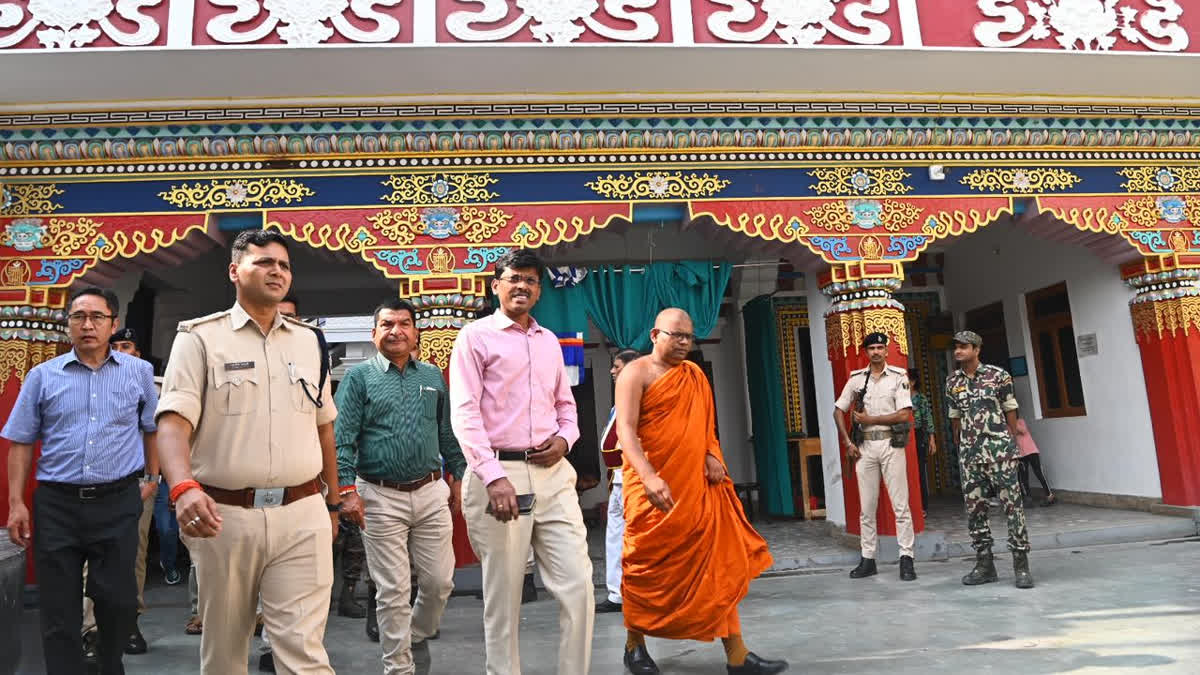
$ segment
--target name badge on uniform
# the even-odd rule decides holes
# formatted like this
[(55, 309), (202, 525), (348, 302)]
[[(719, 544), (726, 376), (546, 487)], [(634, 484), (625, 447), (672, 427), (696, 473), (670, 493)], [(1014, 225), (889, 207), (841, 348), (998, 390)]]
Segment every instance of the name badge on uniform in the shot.
[(224, 371), (236, 371), (253, 369), (255, 365), (255, 361), (246, 361), (244, 362), (234, 362), (224, 364)]

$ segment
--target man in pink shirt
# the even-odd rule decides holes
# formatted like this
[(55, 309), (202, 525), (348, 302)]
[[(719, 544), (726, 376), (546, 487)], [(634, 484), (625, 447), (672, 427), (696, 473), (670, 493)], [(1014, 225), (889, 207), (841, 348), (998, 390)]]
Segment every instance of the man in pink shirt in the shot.
[(589, 671), (595, 603), (585, 527), (575, 490), (576, 472), (563, 457), (579, 437), (576, 408), (557, 337), (534, 321), (529, 312), (539, 299), (544, 265), (531, 250), (515, 250), (497, 261), (491, 288), (502, 306), (498, 311), (463, 328), (454, 344), (450, 366), (451, 423), (470, 467), (463, 480), (463, 511), (470, 541), (482, 564), (487, 674), (520, 675), (518, 627), (523, 578), (531, 546), (546, 587), (561, 603), (558, 675), (584, 675)]

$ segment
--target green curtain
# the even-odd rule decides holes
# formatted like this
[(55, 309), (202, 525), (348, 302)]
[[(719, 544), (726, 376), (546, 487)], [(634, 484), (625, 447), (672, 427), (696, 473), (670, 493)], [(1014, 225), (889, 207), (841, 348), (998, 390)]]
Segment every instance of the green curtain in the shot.
[(751, 300), (743, 308), (746, 345), (747, 381), (751, 407), (756, 469), (760, 495), (766, 512), (771, 515), (790, 516), (795, 515), (785, 418), (785, 399), (780, 375), (782, 371), (779, 356), (779, 339), (773, 302), (770, 296), (763, 295)]
[(534, 319), (545, 328), (557, 334), (564, 333), (580, 333), (586, 336), (589, 328), (583, 289), (581, 285), (559, 288), (555, 287), (549, 273), (543, 275), (540, 298), (531, 312)]
[(659, 310), (654, 303), (647, 274), (632, 273), (629, 265), (620, 268), (606, 266), (591, 270), (579, 286), (586, 313), (606, 337), (622, 349), (628, 348), (647, 353), (651, 346), (649, 335), (656, 314)]
[(715, 265), (710, 261), (684, 261), (680, 262), (653, 263), (647, 266), (645, 274), (657, 301), (655, 312), (667, 307), (676, 307), (686, 310), (693, 320), (695, 334), (701, 339), (706, 338), (711, 334), (718, 321), (721, 303), (730, 277), (731, 267), (728, 263), (722, 262)]

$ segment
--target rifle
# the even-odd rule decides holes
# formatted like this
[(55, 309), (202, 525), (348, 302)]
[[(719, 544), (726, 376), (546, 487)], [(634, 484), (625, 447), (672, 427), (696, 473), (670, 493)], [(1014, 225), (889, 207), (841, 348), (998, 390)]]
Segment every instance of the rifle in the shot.
[[(870, 377), (870, 368), (864, 374), (864, 383), (862, 389), (855, 394), (855, 399), (853, 410), (859, 412), (865, 412), (865, 397)], [(865, 439), (863, 426), (855, 420), (851, 414), (851, 427), (850, 434), (852, 443), (861, 450), (863, 444)]]

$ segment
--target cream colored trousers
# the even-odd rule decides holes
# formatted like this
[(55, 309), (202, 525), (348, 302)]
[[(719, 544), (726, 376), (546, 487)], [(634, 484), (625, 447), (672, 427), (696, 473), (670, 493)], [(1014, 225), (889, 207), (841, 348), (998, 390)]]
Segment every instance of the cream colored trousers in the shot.
[(909, 503), (905, 448), (892, 448), (888, 439), (864, 441), (861, 451), (862, 455), (855, 465), (861, 507), (860, 520), (862, 557), (872, 559), (876, 558), (877, 540), (876, 514), (879, 498), (881, 477), (887, 489), (895, 516), (898, 546), (901, 556), (913, 556), (915, 538)]
[(538, 672), (554, 672), (558, 675), (583, 675), (589, 672), (595, 605), (591, 561), (588, 554), (585, 526), (575, 490), (576, 472), (569, 462), (564, 459), (548, 468), (520, 461), (505, 461), (501, 463), (518, 494), (536, 494), (533, 513), (503, 524), (485, 511), (489, 502), (485, 487), (471, 470), (464, 476), (463, 507), (470, 541), (481, 561), (484, 602), (484, 625), (486, 652), (486, 672), (490, 675), (520, 675), (519, 633), (520, 605), (524, 575), (531, 546), (545, 587), (560, 603), (560, 635), (557, 668), (552, 671), (548, 662)]
[(183, 535), (197, 569), (200, 616), (204, 627), (201, 640), (201, 671), (206, 675), (245, 675), (248, 670), (249, 647), (256, 621), (256, 606), (261, 593), (265, 632), (269, 632), (278, 674), (333, 675), (323, 643), (333, 581), (333, 567), (331, 522), (322, 495), (316, 494), (281, 507), (253, 509), (218, 504), (223, 527), (218, 535), (209, 539)]
[[(426, 639), (436, 631), (453, 588), (454, 558), (452, 543), (453, 526), (448, 502), (450, 487), (444, 480), (436, 480), (410, 492), (377, 486), (359, 479), (355, 485), (365, 508), (366, 526), (362, 533), (367, 562), (377, 589), (377, 616), (385, 675), (409, 675), (416, 672), (410, 645)], [(414, 566), (418, 577), (418, 595), (414, 606), (410, 608), (411, 577)]]

